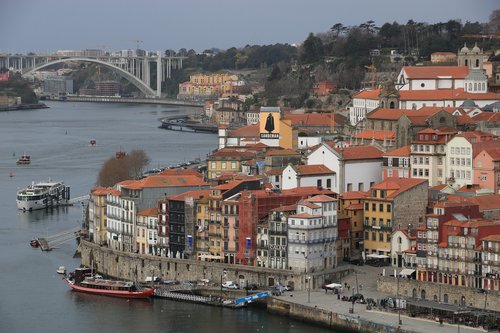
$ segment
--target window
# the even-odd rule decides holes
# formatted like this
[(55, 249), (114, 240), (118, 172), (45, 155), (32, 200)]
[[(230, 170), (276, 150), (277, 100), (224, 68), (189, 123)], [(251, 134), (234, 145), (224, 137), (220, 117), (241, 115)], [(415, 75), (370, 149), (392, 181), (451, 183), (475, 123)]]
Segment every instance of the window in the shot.
[(236, 169), (237, 165), (236, 167), (236, 162), (231, 162), (231, 169)]
[(376, 210), (376, 203), (372, 203), (372, 211), (375, 212)]
[(413, 169), (413, 176), (417, 176), (417, 169)]
[(369, 232), (366, 232), (364, 233), (365, 235), (364, 239), (367, 240), (369, 239)]
[(383, 242), (384, 240), (384, 234), (383, 233), (379, 233), (379, 241)]
[(388, 177), (392, 177), (393, 175), (392, 169), (388, 169), (390, 170), (387, 170), (387, 175)]
[(369, 203), (365, 203), (365, 210), (368, 211), (369, 211)]
[(319, 179), (317, 181), (317, 187), (322, 187), (322, 181), (323, 180)]
[(376, 234), (374, 231), (372, 234), (372, 241), (376, 241)]
[(391, 212), (391, 204), (387, 204), (387, 212)]
[(326, 187), (330, 189), (331, 187), (331, 179), (327, 179), (326, 182)]
[(226, 169), (226, 162), (222, 162), (221, 164), (221, 168), (224, 169)]
[(352, 191), (352, 183), (348, 183), (347, 186), (347, 190), (348, 192)]
[(217, 162), (213, 161), (211, 163), (211, 168), (214, 169), (216, 168), (216, 163)]
[(380, 203), (382, 204), (379, 204), (379, 211), (382, 212), (384, 211), (384, 204)]

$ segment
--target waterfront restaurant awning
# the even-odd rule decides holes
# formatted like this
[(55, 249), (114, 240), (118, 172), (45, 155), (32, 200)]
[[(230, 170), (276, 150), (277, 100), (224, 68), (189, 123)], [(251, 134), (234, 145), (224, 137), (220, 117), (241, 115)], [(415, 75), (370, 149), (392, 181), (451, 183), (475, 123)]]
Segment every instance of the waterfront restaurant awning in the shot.
[(406, 269), (401, 270), (399, 274), (399, 276), (405, 277), (410, 276), (416, 271), (414, 269), (410, 269), (406, 268)]
[(325, 288), (328, 289), (333, 289), (342, 287), (342, 285), (338, 283), (333, 283), (326, 285)]
[(387, 259), (390, 257), (386, 255), (374, 254), (370, 254), (365, 256), (368, 258), (377, 259)]

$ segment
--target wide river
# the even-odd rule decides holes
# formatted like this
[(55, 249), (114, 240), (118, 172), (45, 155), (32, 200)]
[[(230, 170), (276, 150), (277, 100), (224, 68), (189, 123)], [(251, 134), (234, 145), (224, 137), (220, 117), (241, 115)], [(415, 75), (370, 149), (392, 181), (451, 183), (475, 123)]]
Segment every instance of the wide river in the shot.
[[(29, 247), (31, 237), (51, 235), (79, 226), (82, 219), (82, 207), (63, 207), (50, 211), (21, 212), (16, 209), (15, 199), (17, 190), (37, 180), (62, 180), (71, 188), (71, 197), (87, 194), (95, 182), (101, 165), (118, 150), (143, 149), (151, 159), (150, 169), (204, 157), (217, 146), (217, 135), (167, 131), (159, 128), (159, 118), (180, 113), (200, 111), (192, 108), (149, 105), (132, 105), (88, 103), (48, 102), (49, 109), (24, 111), (0, 112), (0, 332), (24, 333), (135, 332), (219, 332), (241, 333), (246, 332), (303, 332), (309, 329), (319, 333), (331, 331), (269, 314), (265, 310), (254, 308), (235, 310), (156, 299), (149, 301), (133, 301), (82, 294), (70, 291), (55, 270), (62, 264), (69, 270), (79, 265), (79, 259), (72, 258), (76, 248), (76, 241), (70, 241), (48, 253)], [(18, 167), (15, 161), (24, 151), (31, 156), (32, 164)], [(89, 147), (90, 139), (96, 139), (96, 147)]]

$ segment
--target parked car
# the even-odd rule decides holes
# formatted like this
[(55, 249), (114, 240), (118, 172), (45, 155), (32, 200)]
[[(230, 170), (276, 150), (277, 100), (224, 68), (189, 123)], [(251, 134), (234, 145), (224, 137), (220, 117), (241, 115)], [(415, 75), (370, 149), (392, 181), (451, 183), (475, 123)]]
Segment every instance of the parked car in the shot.
[(239, 288), (238, 284), (237, 284), (232, 281), (227, 281), (222, 284), (222, 287), (229, 289), (239, 289)]
[(144, 281), (146, 283), (150, 283), (152, 282), (159, 283), (163, 280), (159, 277), (155, 277), (157, 276), (151, 277), (153, 276), (147, 276)]

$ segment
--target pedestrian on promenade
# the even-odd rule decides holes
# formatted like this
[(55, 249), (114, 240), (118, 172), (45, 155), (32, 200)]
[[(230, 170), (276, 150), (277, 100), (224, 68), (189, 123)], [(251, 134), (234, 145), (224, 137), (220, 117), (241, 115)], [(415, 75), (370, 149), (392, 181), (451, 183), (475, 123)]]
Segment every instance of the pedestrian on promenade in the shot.
[(363, 286), (362, 285), (361, 283), (359, 286), (360, 291), (361, 291)]
[(350, 290), (350, 285), (347, 285), (348, 293)]
[(347, 288), (347, 282), (345, 282), (344, 285), (345, 288)]

